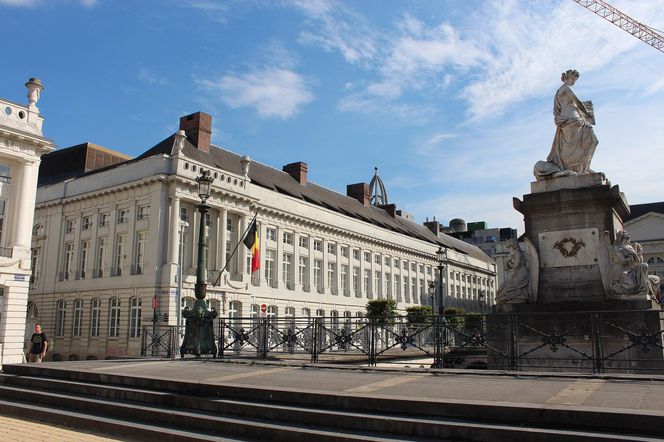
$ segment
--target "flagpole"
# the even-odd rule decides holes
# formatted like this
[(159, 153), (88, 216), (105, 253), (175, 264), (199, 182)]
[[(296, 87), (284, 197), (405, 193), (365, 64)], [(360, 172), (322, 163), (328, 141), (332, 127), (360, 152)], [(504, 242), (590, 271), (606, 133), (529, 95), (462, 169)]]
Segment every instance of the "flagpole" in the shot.
[(241, 238), (236, 245), (232, 252), (228, 258), (217, 279), (213, 284), (214, 287), (219, 283), (224, 271), (226, 270), (230, 262), (237, 250), (240, 244), (242, 244), (251, 226), (255, 221), (257, 217), (257, 211), (251, 222), (247, 226)]

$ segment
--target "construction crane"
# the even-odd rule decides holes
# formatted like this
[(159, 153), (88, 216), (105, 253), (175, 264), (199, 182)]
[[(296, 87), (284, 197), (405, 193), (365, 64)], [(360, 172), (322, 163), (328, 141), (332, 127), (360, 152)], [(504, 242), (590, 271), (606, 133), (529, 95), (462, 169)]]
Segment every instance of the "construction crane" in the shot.
[(629, 33), (658, 50), (664, 53), (664, 36), (657, 32), (653, 29), (639, 22), (602, 0), (571, 0), (582, 6)]

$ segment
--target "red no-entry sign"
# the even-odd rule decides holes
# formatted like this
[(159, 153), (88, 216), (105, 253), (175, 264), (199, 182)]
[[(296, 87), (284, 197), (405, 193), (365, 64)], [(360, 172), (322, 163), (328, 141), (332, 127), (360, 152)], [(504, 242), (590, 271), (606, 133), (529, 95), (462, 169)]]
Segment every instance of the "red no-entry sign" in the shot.
[(260, 308), (262, 313), (266, 313), (267, 309), (267, 305), (266, 304), (262, 304)]

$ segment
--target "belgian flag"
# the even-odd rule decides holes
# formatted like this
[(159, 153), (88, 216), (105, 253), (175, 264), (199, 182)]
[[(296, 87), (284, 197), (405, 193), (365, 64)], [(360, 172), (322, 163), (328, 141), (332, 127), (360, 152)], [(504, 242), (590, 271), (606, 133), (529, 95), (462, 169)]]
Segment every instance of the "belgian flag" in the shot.
[(251, 272), (253, 273), (259, 269), (260, 267), (259, 241), (258, 234), (256, 219), (254, 218), (248, 230), (243, 242), (246, 247), (251, 250), (252, 257), (251, 266)]

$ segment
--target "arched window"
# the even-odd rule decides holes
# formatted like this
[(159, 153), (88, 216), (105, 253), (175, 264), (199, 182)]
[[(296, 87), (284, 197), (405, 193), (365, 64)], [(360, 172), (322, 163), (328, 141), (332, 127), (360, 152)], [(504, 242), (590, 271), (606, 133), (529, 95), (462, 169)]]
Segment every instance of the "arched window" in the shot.
[(27, 305), (27, 310), (26, 317), (30, 319), (35, 319), (39, 318), (39, 311), (37, 306), (34, 302), (30, 301)]
[(302, 308), (302, 316), (307, 317), (307, 318), (311, 317), (311, 310), (308, 308)]
[(346, 325), (350, 324), (352, 316), (352, 313), (349, 311), (344, 311), (343, 315), (344, 321), (344, 325)]
[(73, 336), (81, 336), (82, 327), (83, 309), (83, 299), (75, 299), (73, 306)]
[(241, 318), (242, 312), (242, 303), (239, 301), (231, 301), (229, 304), (228, 316), (229, 320), (229, 324), (232, 328), (239, 323), (239, 318)]
[(100, 323), (101, 307), (99, 298), (95, 298), (91, 300), (90, 321), (90, 337), (99, 337)]
[(339, 315), (338, 311), (334, 310), (333, 309), (330, 313), (331, 320), (330, 323), (332, 330), (338, 330), (339, 328)]
[(258, 304), (252, 304), (250, 308), (250, 317), (253, 318), (258, 318), (259, 306)]
[(277, 321), (278, 313), (278, 307), (274, 305), (270, 305), (267, 309), (267, 317), (268, 321), (273, 322)]
[(66, 315), (66, 301), (62, 300), (58, 300), (56, 304), (56, 320), (55, 335), (59, 337), (64, 336)]
[(324, 317), (325, 315), (325, 310), (323, 309), (317, 309), (316, 312), (316, 317)]
[(654, 257), (652, 257), (648, 259), (647, 263), (650, 264), (660, 264), (664, 263), (664, 259), (658, 256)]
[(286, 324), (286, 328), (290, 328), (292, 330), (296, 329), (295, 328), (295, 318), (294, 320), (295, 312), (295, 308), (293, 307), (286, 307), (284, 310), (284, 317)]
[(109, 320), (108, 337), (118, 337), (120, 329), (120, 321), (121, 305), (120, 300), (116, 297), (114, 297), (109, 300)]
[(142, 301), (140, 297), (133, 297), (130, 301), (129, 333), (129, 338), (135, 338), (140, 337), (141, 331), (141, 311)]

